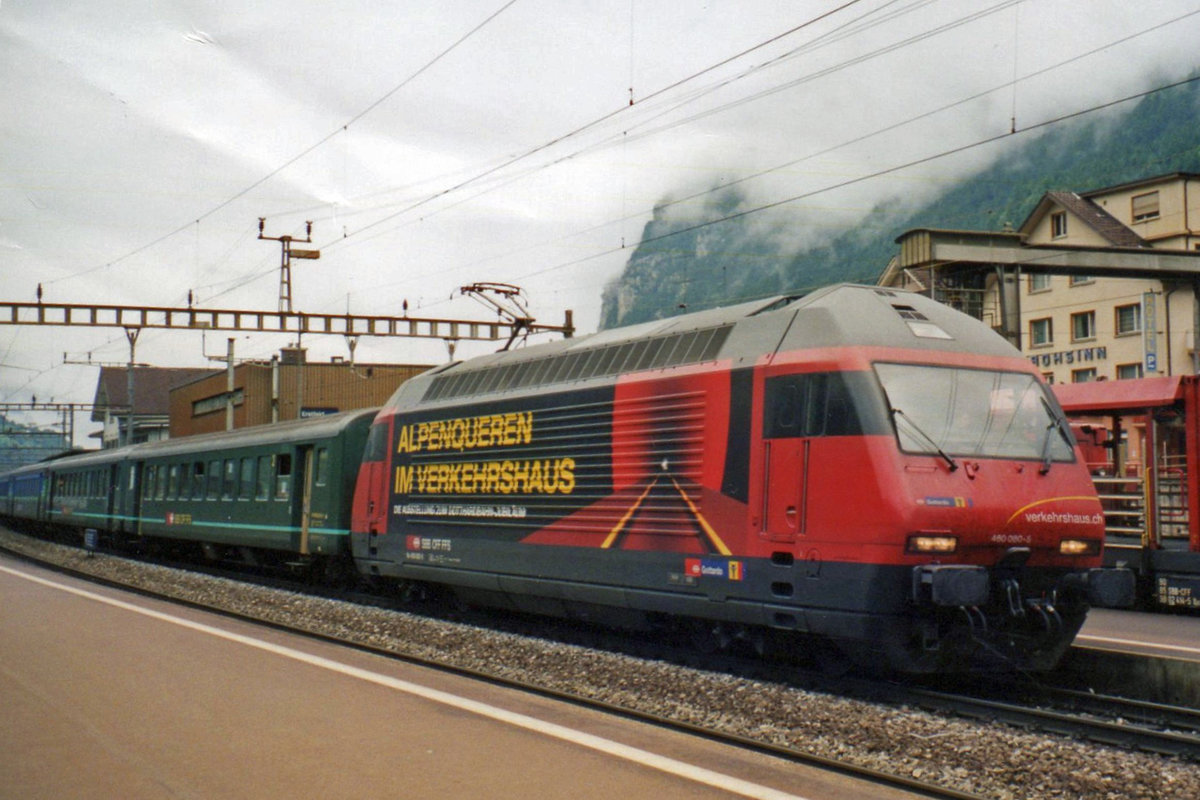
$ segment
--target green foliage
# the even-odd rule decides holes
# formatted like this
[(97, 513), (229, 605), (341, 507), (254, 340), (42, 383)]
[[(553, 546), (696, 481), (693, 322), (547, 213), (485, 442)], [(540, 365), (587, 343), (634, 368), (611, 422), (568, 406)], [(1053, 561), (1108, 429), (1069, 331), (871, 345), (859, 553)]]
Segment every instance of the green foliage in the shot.
[[(896, 251), (895, 238), (913, 227), (999, 231), (1007, 222), (1019, 227), (1046, 191), (1065, 190), (1084, 192), (1173, 172), (1200, 172), (1200, 84), (1191, 83), (1143, 98), (1130, 110), (1060, 124), (1031, 139), (1014, 138), (992, 165), (958, 183), (936, 199), (915, 209), (895, 211), (893, 202), (882, 204), (870, 212), (871, 228), (858, 227), (839, 234), (826, 234), (825, 242), (799, 251), (781, 252), (776, 239), (755, 214), (736, 215), (747, 208), (746, 198), (732, 190), (715, 191), (700, 212), (683, 218), (657, 207), (623, 273), (604, 290), (600, 327), (606, 328), (672, 316), (687, 308), (703, 308), (763, 296), (801, 291), (839, 281), (874, 282)], [(705, 224), (731, 216), (727, 221)]]

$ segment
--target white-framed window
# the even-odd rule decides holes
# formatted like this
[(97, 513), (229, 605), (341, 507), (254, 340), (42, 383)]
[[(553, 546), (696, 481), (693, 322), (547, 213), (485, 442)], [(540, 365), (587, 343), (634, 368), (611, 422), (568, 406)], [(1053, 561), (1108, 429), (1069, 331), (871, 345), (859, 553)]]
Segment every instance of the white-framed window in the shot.
[(1141, 307), (1140, 303), (1118, 306), (1114, 310), (1115, 315), (1114, 328), (1116, 335), (1127, 335), (1141, 332), (1142, 327), (1141, 320)]
[(1070, 276), (1069, 281), (1069, 286), (1073, 286), (1085, 284), (1090, 284), (1094, 282), (1094, 278), (1089, 275), (1081, 275), (1077, 276)]
[(1061, 238), (1066, 236), (1068, 231), (1067, 222), (1067, 216), (1066, 212), (1056, 212), (1051, 215), (1051, 229), (1053, 238)]
[(1053, 327), (1051, 318), (1043, 318), (1030, 321), (1030, 347), (1044, 347), (1053, 344)]
[(1140, 363), (1120, 364), (1116, 366), (1116, 378), (1119, 380), (1136, 379), (1143, 377), (1143, 365)]
[(1094, 339), (1096, 334), (1095, 319), (1095, 310), (1071, 314), (1072, 341), (1082, 341)]
[(1159, 205), (1159, 191), (1155, 191), (1133, 196), (1131, 202), (1131, 209), (1133, 222), (1140, 222), (1158, 218), (1160, 214)]
[(1028, 290), (1030, 294), (1034, 293), (1048, 291), (1051, 289), (1051, 276), (1046, 274), (1031, 274), (1029, 277)]
[(1097, 369), (1093, 367), (1073, 370), (1071, 375), (1072, 379), (1072, 383), (1078, 383), (1095, 381), (1097, 377)]

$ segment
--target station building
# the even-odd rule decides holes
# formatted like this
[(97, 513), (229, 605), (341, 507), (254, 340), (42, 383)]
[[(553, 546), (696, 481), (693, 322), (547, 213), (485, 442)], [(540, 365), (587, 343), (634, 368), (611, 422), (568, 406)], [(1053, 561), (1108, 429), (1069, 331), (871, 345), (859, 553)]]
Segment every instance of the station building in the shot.
[[(101, 447), (105, 449), (168, 438), (170, 425), (169, 405), (171, 387), (211, 374), (211, 369), (179, 368), (166, 368), (135, 365), (132, 370), (128, 367), (107, 366), (101, 367), (93, 402), (92, 421), (103, 423), (100, 433)], [(132, 410), (129, 401), (131, 391), (133, 397)]]
[[(1023, 351), (1051, 384), (1200, 373), (1196, 343), (1197, 311), (1193, 279), (1183, 276), (1190, 269), (1200, 278), (1200, 173), (1173, 173), (1087, 192), (1047, 191), (1020, 227), (997, 232), (914, 230), (897, 239), (902, 251), (886, 268), (878, 283), (922, 292), (988, 322)], [(1105, 277), (1085, 272), (1088, 263), (1135, 274), (1139, 277)], [(982, 253), (996, 253), (994, 264)]]
[(304, 348), (286, 348), (269, 361), (248, 361), (235, 364), (231, 370), (217, 370), (177, 385), (170, 391), (169, 412), (171, 437), (187, 436), (384, 405), (401, 383), (429, 369), (430, 365), (364, 364), (335, 358), (328, 362), (309, 362)]

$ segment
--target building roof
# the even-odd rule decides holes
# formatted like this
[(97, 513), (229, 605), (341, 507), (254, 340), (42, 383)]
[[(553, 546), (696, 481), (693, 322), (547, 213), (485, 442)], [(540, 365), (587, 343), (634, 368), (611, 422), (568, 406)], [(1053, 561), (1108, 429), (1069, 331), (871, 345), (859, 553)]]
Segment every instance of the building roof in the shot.
[(1132, 181), (1125, 183), (1082, 192), (1081, 196), (1088, 198), (1154, 185), (1182, 180), (1193, 180), (1200, 179), (1200, 173), (1178, 171)]
[(1122, 223), (1093, 201), (1073, 192), (1052, 191), (1046, 193), (1020, 227), (1021, 232), (1028, 235), (1035, 225), (1055, 206), (1060, 206), (1101, 236), (1113, 247), (1149, 247), (1148, 243), (1134, 231)]
[[(159, 415), (166, 417), (169, 412), (169, 391), (176, 386), (202, 376), (213, 374), (214, 370), (202, 368), (174, 368), (140, 367), (134, 366), (134, 414), (138, 416)], [(100, 373), (94, 400), (93, 421), (104, 420), (104, 406), (118, 406), (123, 407), (128, 405), (128, 367), (102, 367)]]
[(1069, 413), (1111, 413), (1121, 411), (1144, 411), (1151, 408), (1173, 405), (1182, 395), (1181, 384), (1182, 376), (1164, 376), (1139, 379), (1108, 381), (1097, 381), (1067, 384), (1055, 384), (1052, 388), (1063, 409)]

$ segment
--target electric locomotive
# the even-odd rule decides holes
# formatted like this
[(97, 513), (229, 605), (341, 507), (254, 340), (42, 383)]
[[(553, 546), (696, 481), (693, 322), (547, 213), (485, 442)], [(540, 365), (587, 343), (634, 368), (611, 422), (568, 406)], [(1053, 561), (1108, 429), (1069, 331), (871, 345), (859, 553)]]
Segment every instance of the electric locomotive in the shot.
[(1055, 665), (1080, 627), (1090, 603), (1119, 606), (1132, 600), (1132, 574), (1100, 566), (1104, 516), (1061, 410), (1027, 360), (983, 323), (919, 295), (869, 286), (837, 285), (800, 297), (783, 297), (707, 311), (444, 365), (403, 384), (373, 422), (355, 490), (350, 545), (359, 571), (377, 580), (449, 586), (467, 602), (630, 625), (682, 619), (718, 642), (776, 631), (798, 642), (831, 641), (860, 661), (910, 673), (997, 667), (1045, 670)]

